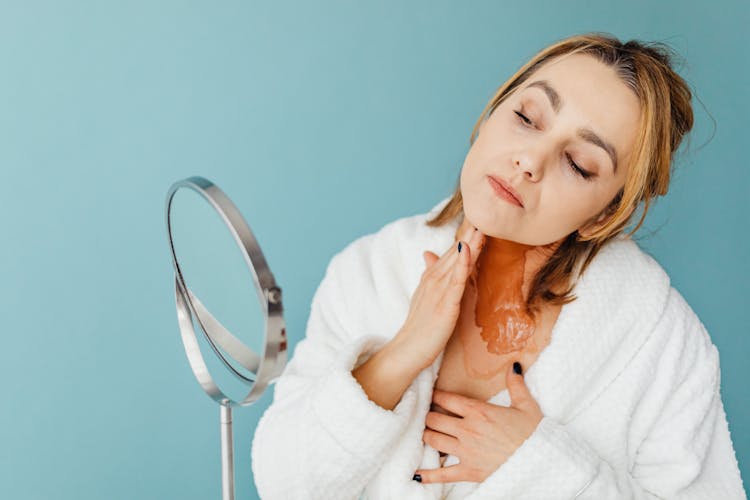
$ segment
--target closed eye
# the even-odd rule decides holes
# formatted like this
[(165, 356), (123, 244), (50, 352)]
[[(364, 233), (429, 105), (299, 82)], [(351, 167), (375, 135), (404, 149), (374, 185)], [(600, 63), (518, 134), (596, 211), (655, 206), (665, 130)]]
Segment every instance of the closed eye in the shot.
[(533, 124), (528, 118), (518, 111), (514, 111), (516, 115), (518, 115), (525, 123), (529, 125), (533, 125)]
[[(566, 154), (566, 156), (568, 163), (575, 172), (585, 180), (591, 180), (593, 174), (582, 169), (573, 161), (570, 155)], [(519, 111), (513, 111), (522, 121), (526, 125), (534, 126), (532, 122), (524, 115)]]

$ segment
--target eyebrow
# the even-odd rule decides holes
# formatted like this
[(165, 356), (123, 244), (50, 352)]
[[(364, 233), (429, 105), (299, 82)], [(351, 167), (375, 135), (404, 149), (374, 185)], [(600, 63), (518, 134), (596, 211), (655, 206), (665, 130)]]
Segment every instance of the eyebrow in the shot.
[[(577, 130), (577, 133), (580, 138), (605, 150), (608, 154), (612, 162), (614, 175), (617, 173), (617, 156), (615, 147), (610, 143), (604, 140), (590, 128), (582, 127)], [(525, 86), (524, 89), (533, 87), (537, 87), (544, 91), (555, 113), (558, 114), (563, 104), (559, 94), (546, 80), (536, 80)]]

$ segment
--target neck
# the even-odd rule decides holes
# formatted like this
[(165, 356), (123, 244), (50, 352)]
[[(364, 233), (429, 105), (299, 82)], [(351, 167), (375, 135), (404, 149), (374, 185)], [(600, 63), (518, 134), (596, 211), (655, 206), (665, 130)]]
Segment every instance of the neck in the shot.
[[(472, 275), (472, 281), (477, 285), (480, 281), (489, 286), (480, 287), (478, 291), (481, 296), (489, 294), (494, 301), (512, 301), (520, 304), (526, 300), (530, 291), (531, 282), (538, 271), (563, 242), (564, 238), (545, 245), (528, 245), (510, 240), (492, 237), (487, 234), (482, 252), (478, 257), (476, 265)], [(455, 234), (463, 234), (464, 228), (472, 226), (465, 218)]]
[(562, 242), (562, 240), (546, 245), (537, 246), (524, 244), (508, 240), (487, 236), (484, 248), (478, 258), (475, 273), (484, 278), (485, 283), (489, 282), (492, 286), (484, 290), (491, 293), (496, 300), (524, 302), (528, 297), (532, 280), (538, 271), (547, 261)]
[[(528, 349), (527, 344), (536, 330), (536, 318), (525, 306), (530, 289), (531, 281), (537, 272), (560, 245), (564, 239), (542, 246), (527, 245), (509, 240), (486, 236), (483, 248), (467, 285), (473, 304), (473, 324), (472, 328), (461, 330), (460, 336), (466, 356), (477, 350), (470, 346), (481, 340), (484, 345), (482, 350), (494, 355), (503, 355)], [(497, 373), (485, 366), (488, 370), (476, 369), (472, 376), (493, 376)], [(463, 229), (471, 225), (465, 220), (456, 234), (464, 234)], [(471, 368), (476, 360), (466, 359), (464, 365)], [(479, 336), (473, 336), (474, 327), (481, 329)], [(494, 366), (494, 360), (489, 365)]]

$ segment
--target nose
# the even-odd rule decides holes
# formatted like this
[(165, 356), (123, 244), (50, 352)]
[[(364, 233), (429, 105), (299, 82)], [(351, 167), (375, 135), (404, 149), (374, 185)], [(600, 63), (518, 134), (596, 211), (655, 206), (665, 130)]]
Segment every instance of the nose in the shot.
[(521, 170), (522, 174), (526, 176), (528, 180), (535, 182), (540, 180), (542, 176), (542, 171), (543, 171), (541, 159), (527, 153), (517, 153), (514, 161), (514, 165), (516, 168)]

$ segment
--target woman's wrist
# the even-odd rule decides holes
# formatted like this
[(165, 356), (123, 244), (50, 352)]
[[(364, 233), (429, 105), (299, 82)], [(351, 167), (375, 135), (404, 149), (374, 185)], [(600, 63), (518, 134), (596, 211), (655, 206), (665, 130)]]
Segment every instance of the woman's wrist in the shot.
[(386, 344), (363, 364), (352, 370), (352, 375), (362, 387), (370, 400), (387, 410), (394, 410), (406, 390), (423, 368), (409, 356), (410, 352), (400, 338), (394, 338)]
[(389, 356), (394, 365), (395, 369), (399, 370), (407, 376), (411, 375), (412, 379), (424, 369), (431, 365), (434, 360), (423, 360), (420, 351), (419, 346), (415, 346), (414, 341), (404, 333), (400, 332), (383, 347), (389, 351)]

